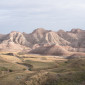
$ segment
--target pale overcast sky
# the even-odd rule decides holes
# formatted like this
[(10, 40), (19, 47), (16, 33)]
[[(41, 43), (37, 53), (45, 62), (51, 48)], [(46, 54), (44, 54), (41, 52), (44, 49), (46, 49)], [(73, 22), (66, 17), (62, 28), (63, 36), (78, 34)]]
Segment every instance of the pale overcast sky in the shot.
[(0, 33), (8, 33), (12, 31), (17, 31), (30, 33), (31, 32), (35, 29), (38, 28), (44, 28), (49, 30), (53, 30), (56, 31), (60, 29), (67, 30), (69, 30), (73, 28), (78, 28), (85, 29), (85, 0), (0, 0)]

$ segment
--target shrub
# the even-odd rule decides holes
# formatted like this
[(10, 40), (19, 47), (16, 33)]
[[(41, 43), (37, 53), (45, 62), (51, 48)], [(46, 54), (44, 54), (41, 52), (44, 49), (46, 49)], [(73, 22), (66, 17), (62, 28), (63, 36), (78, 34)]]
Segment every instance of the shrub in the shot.
[(0, 71), (7, 71), (9, 70), (5, 67), (0, 67)]

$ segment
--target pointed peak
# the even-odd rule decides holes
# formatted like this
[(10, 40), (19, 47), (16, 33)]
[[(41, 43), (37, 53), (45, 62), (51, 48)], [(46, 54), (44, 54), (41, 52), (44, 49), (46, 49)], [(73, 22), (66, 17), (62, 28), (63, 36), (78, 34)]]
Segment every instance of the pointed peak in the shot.
[(65, 32), (65, 31), (61, 29), (56, 32), (62, 33)]
[(46, 29), (43, 28), (38, 28), (33, 31), (42, 31)]
[(73, 33), (77, 33), (82, 32), (82, 29), (78, 28), (76, 29), (72, 29), (71, 32)]
[(8, 34), (13, 34), (22, 33), (17, 31), (12, 31)]
[(42, 33), (46, 31), (44, 28), (39, 28), (35, 29), (32, 33)]

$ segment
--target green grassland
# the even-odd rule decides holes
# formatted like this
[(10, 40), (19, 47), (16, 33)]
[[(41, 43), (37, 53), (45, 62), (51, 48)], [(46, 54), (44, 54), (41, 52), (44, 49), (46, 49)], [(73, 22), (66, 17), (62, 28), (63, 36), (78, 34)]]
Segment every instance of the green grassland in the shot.
[[(78, 58), (72, 59), (60, 58), (56, 56), (57, 57), (53, 56), (47, 56), (27, 54), (19, 55), (20, 54), (13, 55), (9, 55), (5, 53), (4, 53), (0, 55), (0, 85), (85, 85), (85, 58), (80, 58), (76, 59)], [(14, 62), (13, 59), (16, 59), (17, 61), (18, 62)], [(7, 59), (6, 57), (7, 55)]]
[(28, 64), (32, 65), (31, 71), (32, 70), (36, 70), (34, 71), (41, 70), (49, 69), (56, 68), (57, 67), (57, 63), (55, 62), (44, 62), (36, 61), (26, 60), (25, 63)]

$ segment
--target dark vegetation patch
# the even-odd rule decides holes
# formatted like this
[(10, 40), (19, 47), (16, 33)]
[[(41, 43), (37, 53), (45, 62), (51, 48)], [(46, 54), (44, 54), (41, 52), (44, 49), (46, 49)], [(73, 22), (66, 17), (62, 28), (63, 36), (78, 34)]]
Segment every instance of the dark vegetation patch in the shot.
[(15, 56), (15, 54), (13, 53), (6, 53), (5, 55)]
[(44, 70), (48, 69), (57, 68), (58, 66), (58, 64), (54, 62), (44, 62), (36, 61), (26, 60), (25, 63), (28, 64), (32, 65), (33, 66), (31, 70)]

